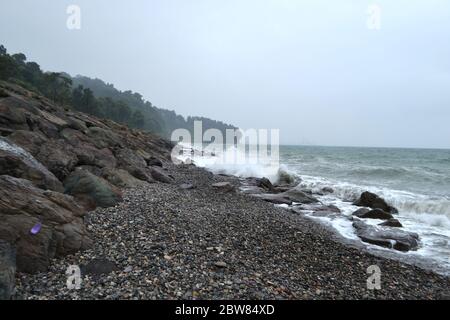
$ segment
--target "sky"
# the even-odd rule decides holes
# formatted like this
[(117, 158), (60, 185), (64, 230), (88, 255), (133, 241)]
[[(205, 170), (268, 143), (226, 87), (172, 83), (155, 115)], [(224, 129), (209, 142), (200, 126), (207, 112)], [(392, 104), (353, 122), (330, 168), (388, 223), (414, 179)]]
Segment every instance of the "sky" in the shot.
[[(450, 0), (380, 0), (376, 1), (354, 0), (160, 0), (2, 0), (0, 4), (0, 41), (11, 53), (24, 52), (29, 60), (38, 62), (44, 70), (65, 72), (99, 78), (122, 90), (129, 89), (140, 93), (156, 106), (173, 110), (180, 114), (204, 116), (229, 123), (245, 129), (279, 129), (281, 144), (302, 144), (350, 146), (450, 148)], [(68, 5), (77, 5), (80, 9), (80, 29), (68, 29)], [(375, 5), (379, 13), (368, 10)]]

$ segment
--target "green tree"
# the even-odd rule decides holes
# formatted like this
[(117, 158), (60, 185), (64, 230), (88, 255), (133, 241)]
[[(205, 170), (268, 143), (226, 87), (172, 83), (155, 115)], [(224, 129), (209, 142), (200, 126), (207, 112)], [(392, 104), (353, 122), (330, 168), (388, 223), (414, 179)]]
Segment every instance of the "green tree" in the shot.
[(143, 127), (145, 123), (145, 119), (144, 116), (141, 111), (137, 110), (133, 113), (130, 124), (134, 127), (137, 128), (141, 128)]

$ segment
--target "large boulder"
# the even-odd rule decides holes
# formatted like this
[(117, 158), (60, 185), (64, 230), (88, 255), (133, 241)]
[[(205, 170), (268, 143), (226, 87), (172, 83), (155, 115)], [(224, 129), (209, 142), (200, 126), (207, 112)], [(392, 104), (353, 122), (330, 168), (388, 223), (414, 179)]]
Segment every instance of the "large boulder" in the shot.
[(62, 140), (50, 140), (41, 146), (40, 150), (36, 158), (44, 164), (59, 180), (63, 181), (70, 173), (74, 169), (78, 162), (77, 155), (73, 151), (70, 145), (68, 145)]
[(118, 187), (125, 188), (131, 188), (143, 185), (145, 181), (138, 179), (133, 176), (127, 171), (123, 169), (119, 169), (115, 168), (113, 169), (107, 168), (102, 169), (102, 177), (112, 184)]
[(15, 280), (16, 262), (16, 258), (15, 249), (7, 242), (0, 239), (0, 300), (10, 300), (14, 290)]
[(381, 226), (391, 227), (395, 227), (400, 228), (398, 227), (403, 227), (399, 220), (392, 218), (384, 222), (379, 224)]
[(35, 131), (17, 130), (8, 136), (8, 140), (19, 146), (23, 148), (36, 157), (39, 152), (41, 147), (47, 140), (45, 136), (39, 132)]
[(373, 209), (380, 209), (386, 212), (394, 214), (399, 212), (398, 211), (398, 210), (392, 206), (388, 205), (384, 199), (373, 193), (367, 191), (362, 193), (359, 199), (352, 204), (357, 205), (355, 206), (369, 207)]
[(277, 193), (279, 194), (253, 194), (253, 196), (263, 199), (265, 201), (270, 202), (276, 204), (284, 204), (291, 205), (293, 201), (286, 196), (281, 193)]
[(363, 208), (354, 212), (353, 215), (359, 218), (377, 219), (386, 220), (393, 219), (393, 215), (380, 209), (376, 209), (370, 210)]
[(74, 152), (78, 159), (78, 165), (86, 165), (95, 166), (99, 168), (115, 168), (117, 164), (117, 161), (110, 149), (107, 148), (99, 149), (92, 145), (88, 143), (84, 144), (80, 144), (73, 148), (73, 152)]
[[(45, 271), (49, 265), (51, 259), (56, 256), (70, 254), (88, 248), (92, 243), (83, 222), (84, 210), (74, 200), (71, 196), (48, 190), (46, 191), (35, 187), (30, 181), (3, 175), (0, 179), (0, 239), (15, 245), (17, 253), (17, 265), (18, 271), (29, 272)], [(30, 230), (37, 224), (42, 225), (36, 234), (31, 234)]]
[(104, 179), (95, 175), (87, 170), (80, 168), (78, 168), (70, 174), (64, 182), (65, 192), (72, 195), (80, 201), (87, 208), (93, 209), (97, 206), (102, 207), (108, 207), (116, 205), (118, 202), (122, 201), (122, 196), (120, 190)]
[(26, 104), (23, 100), (16, 97), (9, 97), (5, 98), (0, 98), (0, 127), (6, 128), (12, 130), (28, 130), (29, 128), (27, 121), (29, 117), (29, 111)]
[(22, 148), (7, 140), (0, 137), (0, 175), (9, 175), (17, 178), (21, 178), (29, 180), (36, 186), (43, 189), (48, 189), (62, 192), (63, 188), (62, 184), (55, 176), (55, 175), (48, 170), (30, 154)]
[(314, 197), (313, 196), (308, 194), (303, 191), (296, 188), (293, 188), (289, 190), (282, 193), (282, 195), (286, 197), (292, 201), (293, 202), (304, 204), (318, 203), (320, 201)]
[(406, 252), (407, 251), (417, 249), (419, 241), (419, 236), (415, 233), (404, 231), (399, 229), (391, 228), (387, 228), (372, 226), (367, 224), (362, 221), (354, 221), (353, 225), (359, 238), (364, 242), (384, 247)]
[(272, 194), (255, 194), (254, 196), (275, 204), (285, 204), (290, 205), (294, 203), (307, 204), (319, 203), (319, 200), (303, 191), (296, 188), (292, 188), (288, 190), (280, 193)]

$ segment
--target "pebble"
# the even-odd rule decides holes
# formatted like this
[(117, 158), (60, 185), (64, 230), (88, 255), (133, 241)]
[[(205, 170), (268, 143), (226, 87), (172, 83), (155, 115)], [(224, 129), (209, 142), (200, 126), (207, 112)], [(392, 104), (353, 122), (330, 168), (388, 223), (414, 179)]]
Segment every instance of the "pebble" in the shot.
[[(154, 183), (124, 191), (124, 201), (114, 207), (97, 209), (88, 214), (87, 222), (94, 243), (91, 249), (54, 260), (48, 271), (33, 275), (18, 273), (16, 281), (17, 298), (30, 299), (256, 299), (437, 299), (449, 297), (450, 278), (390, 259), (384, 259), (337, 241), (333, 233), (322, 225), (300, 215), (242, 193), (222, 193), (212, 189), (211, 184), (219, 182), (228, 182), (237, 188), (241, 182), (237, 178), (213, 175), (195, 166), (169, 166), (168, 169), (175, 179), (173, 184)], [(84, 275), (80, 290), (71, 290), (66, 287), (67, 276), (65, 272), (69, 264), (85, 265), (96, 259), (108, 259), (118, 268), (112, 272), (90, 276)], [(367, 266), (377, 264), (382, 270), (381, 290), (367, 290)], [(188, 180), (196, 187), (188, 191), (178, 186)]]

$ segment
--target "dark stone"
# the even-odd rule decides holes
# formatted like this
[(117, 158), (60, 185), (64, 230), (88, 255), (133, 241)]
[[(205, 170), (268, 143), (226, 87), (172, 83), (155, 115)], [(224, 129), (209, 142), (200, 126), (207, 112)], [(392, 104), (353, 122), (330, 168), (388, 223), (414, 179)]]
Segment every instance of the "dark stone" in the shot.
[(406, 252), (407, 251), (416, 249), (418, 245), (419, 236), (415, 233), (404, 231), (399, 229), (383, 228), (378, 228), (367, 224), (362, 221), (354, 221), (353, 225), (359, 238), (364, 242), (384, 247)]
[(151, 156), (150, 158), (146, 160), (148, 166), (155, 166), (162, 167), (163, 165), (162, 161), (155, 157)]
[(384, 220), (388, 220), (393, 218), (392, 214), (386, 212), (380, 209), (367, 210), (369, 211), (359, 209), (352, 214), (360, 218), (379, 219)]
[(330, 187), (325, 187), (320, 190), (324, 193), (334, 193), (334, 189), (333, 189)]
[(393, 214), (398, 213), (397, 209), (387, 204), (386, 201), (377, 195), (373, 193), (367, 191), (362, 193), (359, 199), (352, 204), (357, 205), (355, 206), (369, 207), (373, 209), (380, 209), (386, 212)]
[(270, 180), (264, 177), (260, 179), (257, 179), (257, 186), (261, 188), (270, 192), (272, 192), (274, 191), (274, 187), (270, 181)]
[(287, 196), (280, 193), (278, 194), (254, 194), (253, 196), (260, 198), (268, 202), (270, 202), (276, 204), (285, 204), (290, 205), (292, 204), (292, 200), (290, 200)]
[(175, 180), (167, 174), (160, 168), (158, 167), (152, 167), (151, 170), (151, 175), (155, 180), (163, 183), (167, 183), (169, 184), (173, 182)]
[(306, 193), (305, 192), (295, 188), (293, 188), (289, 190), (282, 193), (280, 194), (285, 197), (286, 197), (293, 202), (295, 202), (305, 204), (317, 203), (319, 200), (312, 196)]
[(66, 178), (75, 167), (78, 162), (78, 158), (69, 145), (63, 140), (48, 140), (45, 144), (41, 146), (40, 150), (36, 158), (44, 164), (56, 177), (62, 181)]
[(96, 176), (90, 172), (81, 168), (77, 168), (64, 182), (65, 192), (72, 195), (82, 202), (86, 208), (92, 208), (92, 206), (108, 207), (113, 206), (122, 200), (121, 192), (119, 190), (104, 179)]
[(127, 171), (123, 169), (117, 169), (103, 168), (101, 171), (101, 176), (109, 182), (118, 187), (125, 188), (131, 188), (143, 185), (145, 182), (142, 180), (137, 178), (132, 175)]
[(113, 262), (107, 259), (102, 258), (98, 258), (91, 261), (87, 264), (83, 266), (80, 267), (82, 275), (84, 275), (99, 276), (104, 274), (108, 274), (114, 271), (118, 271), (121, 269), (120, 268), (116, 266)]
[(378, 225), (381, 225), (379, 226), (396, 227), (403, 227), (401, 223), (396, 219), (392, 218), (388, 220)]

